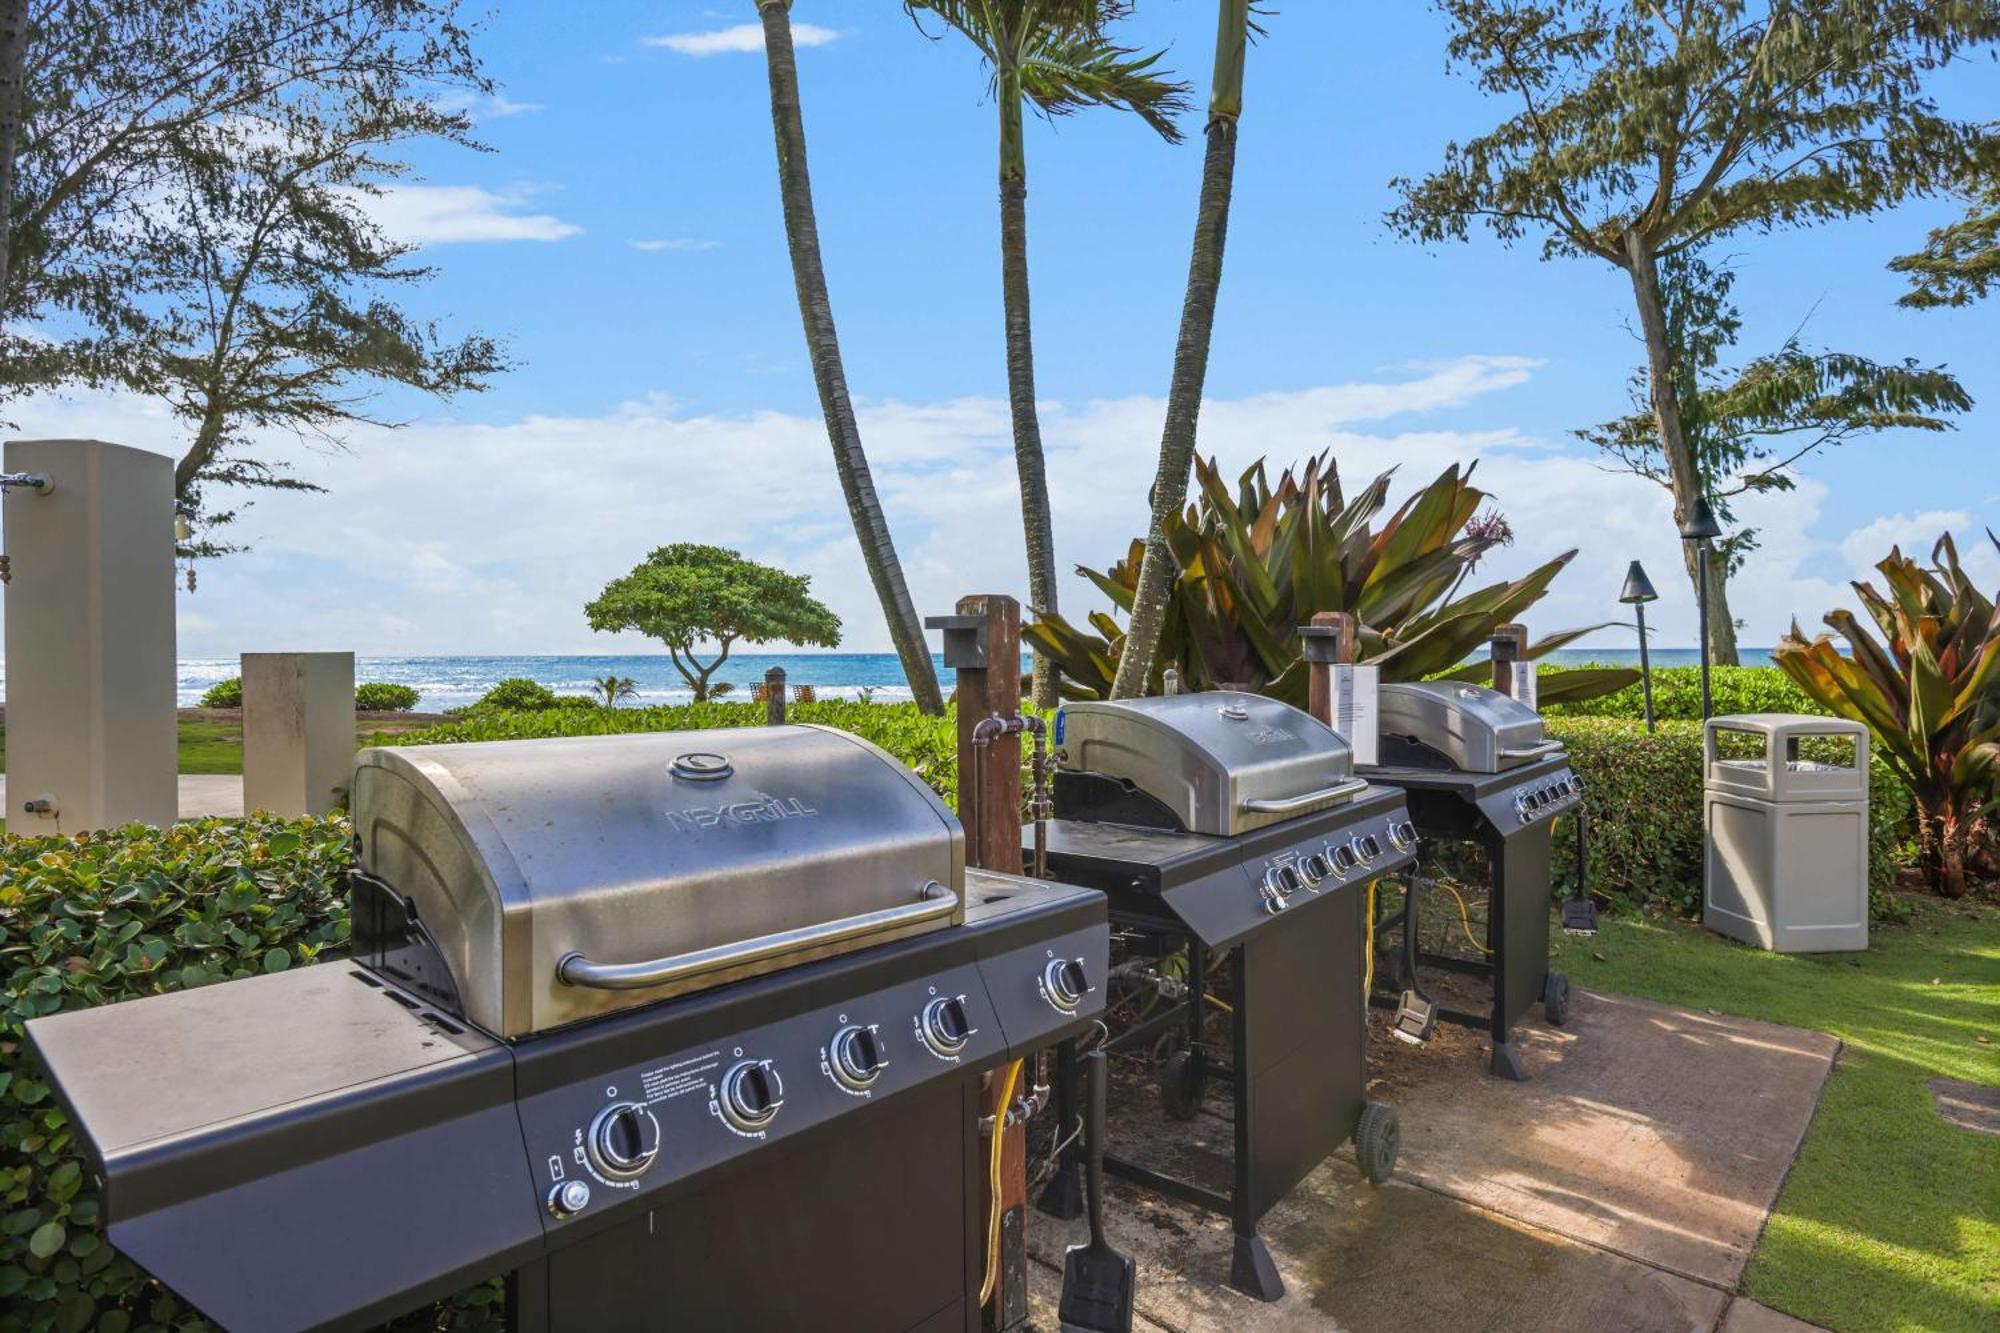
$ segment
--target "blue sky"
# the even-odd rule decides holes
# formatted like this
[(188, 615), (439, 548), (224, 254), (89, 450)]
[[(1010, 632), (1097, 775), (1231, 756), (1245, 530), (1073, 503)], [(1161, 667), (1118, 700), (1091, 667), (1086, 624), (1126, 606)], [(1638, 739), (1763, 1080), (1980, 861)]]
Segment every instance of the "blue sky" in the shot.
[[(256, 550), (203, 568), (200, 592), (181, 601), (184, 656), (281, 647), (350, 647), (365, 652), (589, 651), (639, 644), (590, 634), (577, 608), (656, 542), (711, 539), (810, 573), (863, 650), (884, 644), (819, 431), (780, 224), (762, 53), (718, 33), (755, 21), (751, 3), (704, 4), (499, 5), (479, 42), (504, 96), (477, 109), (490, 154), (427, 146), (412, 154), (424, 180), (379, 205), (384, 224), (422, 242), (440, 274), (414, 304), (452, 326), (500, 334), (521, 366), (483, 395), (450, 404), (398, 404), (418, 422), (399, 434), (359, 431), (345, 456), (292, 454), (334, 494), (262, 499), (243, 524)], [(1638, 480), (1601, 475), (1567, 432), (1621, 411), (1636, 358), (1624, 276), (1594, 261), (1540, 262), (1537, 246), (1478, 242), (1427, 252), (1387, 233), (1388, 179), (1434, 166), (1447, 139), (1475, 134), (1504, 112), (1443, 67), (1443, 24), (1426, 6), (1289, 2), (1250, 57), (1236, 194), (1202, 443), (1235, 464), (1332, 448), (1355, 483), (1396, 462), (1420, 480), (1451, 459), (1474, 459), (1520, 539), (1492, 568), (1512, 573), (1571, 545), (1583, 553), (1533, 620), (1540, 629), (1609, 617), (1625, 559), (1644, 556), (1667, 597), (1654, 615), (1669, 643), (1692, 637), (1663, 498)], [(847, 365), (920, 605), (933, 611), (961, 592), (1023, 585), (1004, 415), (991, 106), (978, 62), (961, 40), (925, 41), (889, 0), (797, 0), (805, 110), (822, 236)], [(1139, 525), (1178, 316), (1200, 165), (1198, 116), (1176, 149), (1127, 116), (1096, 112), (1030, 128), (1031, 230), (1039, 389), (1046, 402), (1062, 564), (1108, 564)], [(1735, 242), (1746, 354), (1772, 348), (1810, 314), (1808, 341), (1862, 354), (1949, 363), (1981, 404), (1952, 436), (1887, 437), (1815, 460), (1801, 493), (1763, 506), (1769, 556), (1738, 592), (1746, 643), (1769, 643), (1794, 611), (1810, 624), (1889, 540), (2000, 523), (1998, 304), (1961, 312), (1903, 313), (1884, 263), (1957, 209), (1937, 201), (1870, 221)], [(178, 433), (151, 403), (78, 395), (21, 416), (23, 435), (87, 432), (170, 451)], [(1205, 91), (1215, 16), (1208, 0), (1148, 0), (1125, 30)], [(1953, 108), (1991, 107), (1993, 67), (1985, 62), (1938, 85)], [(1065, 610), (1096, 604), (1073, 580)]]

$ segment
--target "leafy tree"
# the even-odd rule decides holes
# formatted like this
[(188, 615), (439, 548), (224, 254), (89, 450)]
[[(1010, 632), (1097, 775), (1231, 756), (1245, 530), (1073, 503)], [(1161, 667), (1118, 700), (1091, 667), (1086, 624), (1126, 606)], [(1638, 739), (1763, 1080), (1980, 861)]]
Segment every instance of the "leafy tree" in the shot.
[(1188, 276), (1157, 469), (1149, 495), (1150, 517), (1125, 643), (1112, 690), (1112, 698), (1140, 696), (1153, 678), (1176, 572), (1166, 529), (1184, 502), (1197, 439), (1198, 422), (1220, 282), (1232, 192), (1238, 124), (1242, 110), (1245, 60), (1253, 25), (1251, 0), (1219, 0), (1217, 41), (1210, 96), (1203, 175)]
[[(1780, 349), (1732, 369), (1722, 365), (1726, 351), (1737, 343), (1741, 315), (1729, 298), (1735, 274), (1685, 251), (1661, 261), (1664, 314), (1675, 377), (1676, 405), (1704, 492), (1725, 528), (1735, 525), (1732, 500), (1747, 494), (1793, 490), (1798, 466), (1827, 447), (1895, 428), (1942, 431), (1953, 428), (1946, 415), (1968, 411), (1973, 402), (1956, 378), (1941, 367), (1925, 367), (1912, 360), (1882, 364), (1857, 355), (1808, 349), (1796, 331)], [(1672, 480), (1647, 400), (1648, 375), (1643, 366), (1632, 377), (1633, 413), (1577, 433), (1624, 469), (1672, 492)], [(1736, 662), (1735, 628), (1727, 603), (1727, 582), (1759, 544), (1755, 528), (1737, 527), (1720, 542), (1720, 559), (1711, 561), (1710, 600), (1717, 657), (1727, 665)]]
[[(708, 682), (738, 641), (754, 644), (776, 641), (827, 647), (838, 646), (841, 626), (837, 616), (809, 594), (809, 577), (790, 574), (746, 559), (734, 550), (692, 543), (678, 543), (658, 548), (628, 574), (612, 581), (584, 610), (590, 626), (597, 631), (635, 630), (666, 644), (675, 667), (693, 691), (696, 702), (705, 702), (719, 689)], [(696, 644), (713, 641), (719, 652), (704, 664), (696, 655)]]
[(637, 685), (634, 678), (614, 674), (593, 680), (593, 687), (602, 697), (605, 707), (615, 707), (621, 699), (637, 697)]
[(1970, 204), (1964, 219), (1932, 231), (1924, 250), (1892, 260), (1890, 269), (1910, 275), (1911, 289), (1897, 303), (1908, 308), (1959, 307), (1986, 297), (2000, 281), (2000, 170), (1995, 170)]
[(3, 221), (11, 216), (15, 197), (16, 156), (23, 105), (24, 65), (28, 31), (28, 0), (0, 0), (0, 295), (6, 292), (11, 259), (10, 230)]
[(841, 487), (871, 581), (883, 609), (889, 633), (917, 704), (926, 714), (943, 715), (944, 703), (920, 620), (914, 607), (865, 453), (848, 388), (824, 271), (810, 182), (795, 53), (789, 17), (792, 0), (755, 0), (764, 35), (784, 225), (808, 352)]
[(1420, 241), (1464, 240), (1480, 224), (1505, 241), (1540, 235), (1544, 258), (1588, 256), (1621, 269), (1629, 279), (1647, 350), (1648, 398), (1679, 520), (1701, 492), (1701, 471), (1684, 422), (1659, 270), (1662, 260), (1732, 233), (1802, 226), (1881, 211), (1910, 197), (1951, 190), (1970, 179), (1991, 147), (1989, 127), (1943, 116), (1921, 86), (1926, 75), (2000, 35), (2000, 5), (1991, 0), (1685, 0), (1609, 3), (1604, 0), (1437, 0), (1452, 27), (1447, 56), (1486, 92), (1518, 103), (1519, 111), (1476, 139), (1447, 147), (1443, 167), (1420, 179), (1398, 179), (1401, 202), (1387, 217), (1395, 232)]
[[(148, 220), (149, 250), (173, 301), (155, 325), (161, 348), (146, 378), (193, 434), (174, 472), (178, 505), (193, 525), (213, 531), (237, 516), (205, 504), (209, 486), (320, 489), (286, 474), (283, 462), (256, 456), (252, 431), (276, 429), (335, 446), (350, 423), (390, 424), (372, 412), (373, 385), (400, 385), (443, 397), (480, 389), (506, 364), (494, 340), (476, 334), (452, 343), (390, 302), (384, 292), (422, 282), (435, 270), (406, 262), (414, 247), (389, 241), (357, 201), (403, 170), (379, 150), (411, 135), (457, 136), (455, 119), (423, 102), (411, 101), (392, 107), (360, 110), (360, 119), (300, 126), (282, 141), (241, 122), (193, 127), (182, 137), (181, 187)], [(190, 544), (188, 553), (214, 555), (238, 549), (206, 538)]]
[[(1161, 54), (1141, 55), (1108, 39), (1106, 27), (1131, 13), (1131, 0), (906, 0), (905, 8), (920, 25), (929, 14), (970, 40), (990, 71), (998, 114), (1000, 228), (1006, 353), (1011, 418), (1028, 559), (1030, 601), (1037, 612), (1058, 611), (1058, 582), (1052, 523), (1036, 405), (1027, 238), (1027, 168), (1023, 106), (1051, 118), (1096, 105), (1132, 111), (1172, 144), (1182, 139), (1173, 117), (1186, 109), (1185, 86), (1157, 73)], [(1055, 665), (1037, 649), (1034, 662), (1034, 704), (1046, 710), (1058, 701)]]
[(16, 394), (70, 382), (118, 385), (163, 395), (193, 433), (177, 480), (184, 509), (199, 510), (202, 484), (280, 484), (281, 465), (245, 454), (244, 428), (262, 423), (320, 436), (359, 416), (357, 386), (385, 380), (447, 390), (472, 387), (499, 362), (487, 340), (448, 344), (387, 301), (381, 289), (426, 276), (368, 220), (360, 198), (403, 172), (381, 149), (414, 138), (437, 137), (475, 147), (466, 113), (440, 109), (446, 95), (490, 92), (454, 0), (41, 0), (28, 6), (18, 154), (5, 154), (9, 11), (0, 5), (0, 160), (14, 171), (0, 312), (13, 332), (0, 335), (0, 390)]

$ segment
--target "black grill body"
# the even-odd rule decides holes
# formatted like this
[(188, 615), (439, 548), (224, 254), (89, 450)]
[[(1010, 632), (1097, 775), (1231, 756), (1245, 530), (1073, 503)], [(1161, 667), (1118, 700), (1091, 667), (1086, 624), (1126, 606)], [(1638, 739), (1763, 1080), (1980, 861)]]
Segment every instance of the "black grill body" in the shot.
[[(1102, 987), (1069, 1013), (1049, 1001), (1042, 979), (1051, 958), (1078, 958), (1094, 982), (1106, 972), (1105, 902), (1098, 894), (1004, 877), (968, 876), (965, 923), (507, 1043), (352, 960), (34, 1021), (28, 1031), (105, 1184), (111, 1242), (227, 1329), (364, 1328), (492, 1273), (509, 1272), (511, 1327), (524, 1333), (619, 1329), (976, 1329), (983, 1254), (977, 1076), (1077, 1033), (1098, 1015)], [(659, 1154), (636, 1180), (599, 1173), (586, 1143), (599, 1112), (625, 1099), (644, 1104), (660, 1125)], [(717, 1102), (719, 1078), (741, 1061), (768, 1061), (782, 1085), (782, 1108), (765, 1130), (744, 1133), (724, 1122)], [(824, 1066), (828, 1038), (844, 1023), (875, 1023), (888, 1064), (864, 1095), (840, 1086)], [(960, 998), (970, 1031), (956, 1056), (940, 1058), (921, 1042), (917, 1015), (936, 997)], [(581, 1178), (590, 1201), (566, 1216), (550, 1209), (555, 1190)]]
[[(1262, 1300), (1277, 1300), (1284, 1288), (1257, 1229), (1261, 1218), (1314, 1168), (1355, 1135), (1365, 1102), (1366, 1001), (1363, 976), (1369, 880), (1398, 871), (1413, 859), (1389, 835), (1407, 816), (1401, 792), (1373, 786), (1347, 803), (1231, 837), (1187, 833), (1165, 808), (1113, 776), (1059, 771), (1055, 785), (1056, 815), (1047, 830), (1048, 870), (1055, 879), (1103, 890), (1110, 904), (1114, 967), (1140, 965), (1186, 950), (1190, 968), (1185, 996), (1145, 1021), (1113, 1032), (1108, 1050), (1144, 1049), (1163, 1035), (1182, 1031), (1187, 1059), (1169, 1076), (1185, 1075), (1195, 1093), (1210, 1079), (1226, 1080), (1235, 1117), (1232, 1175), (1226, 1192), (1162, 1173), (1120, 1153), (1106, 1155), (1106, 1172), (1230, 1218), (1235, 1239), (1230, 1284)], [(1380, 850), (1372, 864), (1295, 893), (1276, 911), (1262, 889), (1268, 871), (1354, 837), (1372, 837)], [(1213, 950), (1227, 951), (1231, 1041), (1227, 1055), (1209, 1050), (1201, 1033), (1202, 995), (1213, 990), (1206, 957)], [(1058, 1212), (1071, 1188), (1054, 1190), (1043, 1206)]]
[[(1411, 817), (1426, 848), (1445, 842), (1471, 843), (1481, 850), (1487, 870), (1486, 954), (1478, 958), (1425, 950), (1418, 943), (1414, 910), (1422, 889), (1413, 887), (1402, 911), (1377, 922), (1377, 939), (1392, 940), (1400, 927), (1401, 946), (1391, 946), (1401, 965), (1377, 970), (1378, 980), (1419, 985), (1422, 968), (1462, 972), (1490, 979), (1493, 1001), (1485, 1013), (1439, 1006), (1438, 1019), (1489, 1032), (1493, 1048), (1490, 1067), (1493, 1074), (1518, 1081), (1526, 1077), (1513, 1040), (1513, 1029), (1550, 991), (1549, 957), (1553, 827), (1557, 817), (1566, 813), (1584, 818), (1581, 788), (1562, 753), (1496, 773), (1464, 772), (1406, 742), (1399, 749), (1384, 738), (1392, 756), (1429, 762), (1363, 768), (1370, 780), (1397, 788), (1406, 794)], [(1553, 794), (1524, 814), (1519, 800), (1545, 791)], [(1372, 1001), (1385, 1009), (1396, 1007), (1395, 996), (1379, 992)]]

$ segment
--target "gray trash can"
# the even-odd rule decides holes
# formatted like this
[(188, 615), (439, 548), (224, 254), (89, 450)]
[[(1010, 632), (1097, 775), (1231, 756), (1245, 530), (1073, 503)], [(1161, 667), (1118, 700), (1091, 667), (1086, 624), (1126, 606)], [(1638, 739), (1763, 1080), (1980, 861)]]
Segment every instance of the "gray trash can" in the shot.
[(1855, 951), (1867, 948), (1869, 736), (1863, 725), (1841, 719), (1785, 714), (1747, 714), (1712, 718), (1705, 727), (1705, 827), (1704, 924), (1716, 931), (1777, 952)]

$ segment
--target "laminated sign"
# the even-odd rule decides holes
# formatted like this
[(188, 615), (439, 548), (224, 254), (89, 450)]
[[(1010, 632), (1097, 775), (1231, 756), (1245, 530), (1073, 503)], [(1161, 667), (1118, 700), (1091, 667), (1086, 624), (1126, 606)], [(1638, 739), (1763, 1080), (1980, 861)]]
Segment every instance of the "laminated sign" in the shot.
[(1539, 711), (1537, 669), (1536, 664), (1529, 662), (1517, 662), (1512, 665), (1512, 678), (1511, 695), (1519, 703), (1532, 710)]
[(1332, 712), (1334, 730), (1349, 743), (1354, 763), (1358, 765), (1376, 765), (1379, 761), (1379, 665), (1331, 665)]

